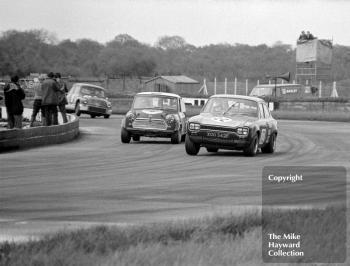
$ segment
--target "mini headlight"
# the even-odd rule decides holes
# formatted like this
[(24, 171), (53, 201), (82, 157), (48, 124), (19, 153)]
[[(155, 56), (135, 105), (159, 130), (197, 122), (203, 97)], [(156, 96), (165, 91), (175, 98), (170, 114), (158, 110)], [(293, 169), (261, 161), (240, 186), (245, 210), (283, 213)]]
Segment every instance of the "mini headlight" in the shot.
[(85, 94), (82, 99), (82, 104), (87, 104), (88, 102), (88, 98)]
[(133, 112), (129, 111), (126, 115), (126, 117), (129, 121), (133, 122), (136, 118), (135, 114)]
[(112, 107), (110, 106), (112, 106), (110, 102), (107, 102), (107, 107), (110, 108)]
[(200, 124), (196, 123), (189, 123), (189, 130), (194, 130), (192, 131), (199, 130), (200, 130)]
[(175, 121), (176, 120), (174, 116), (175, 115), (169, 114), (165, 117), (165, 118), (168, 125), (172, 125)]

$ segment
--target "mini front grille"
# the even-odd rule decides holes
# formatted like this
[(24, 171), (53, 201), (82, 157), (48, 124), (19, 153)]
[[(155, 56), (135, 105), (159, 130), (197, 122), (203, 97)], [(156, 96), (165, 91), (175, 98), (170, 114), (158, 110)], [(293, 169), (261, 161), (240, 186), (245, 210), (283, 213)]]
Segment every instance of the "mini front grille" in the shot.
[(136, 119), (133, 123), (133, 128), (150, 129), (166, 130), (167, 128), (167, 126), (164, 120), (156, 119)]
[(94, 99), (92, 98), (91, 100), (90, 98), (88, 103), (94, 106), (98, 107), (107, 108), (107, 103), (105, 101), (98, 99)]
[(97, 107), (89, 106), (88, 109), (89, 111), (99, 113), (106, 113), (106, 109)]

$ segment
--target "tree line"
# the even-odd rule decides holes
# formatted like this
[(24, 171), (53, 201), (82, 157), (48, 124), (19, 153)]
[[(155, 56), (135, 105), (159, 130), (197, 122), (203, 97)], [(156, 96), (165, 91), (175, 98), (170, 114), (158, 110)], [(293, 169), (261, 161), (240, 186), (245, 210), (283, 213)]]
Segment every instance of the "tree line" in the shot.
[[(197, 47), (188, 43), (181, 36), (161, 36), (154, 45), (145, 44), (126, 34), (117, 35), (114, 39), (104, 44), (88, 39), (81, 39), (76, 41), (66, 40), (59, 41), (50, 33), (45, 30), (35, 30), (23, 31), (11, 30), (1, 33), (0, 38), (0, 77), (15, 74), (23, 77), (31, 73), (45, 73), (51, 71), (59, 71), (66, 76), (89, 77), (135, 77), (165, 75), (186, 75), (199, 80), (205, 77), (210, 80), (215, 77), (221, 80), (226, 77), (230, 78), (235, 77), (250, 79), (262, 79), (268, 74), (276, 74), (289, 71), (294, 73), (296, 52), (292, 45), (285, 44), (278, 42), (271, 46), (263, 44), (255, 46), (243, 44), (213, 44)], [(335, 45), (333, 51), (333, 62), (332, 73), (335, 80), (350, 79), (350, 46)]]

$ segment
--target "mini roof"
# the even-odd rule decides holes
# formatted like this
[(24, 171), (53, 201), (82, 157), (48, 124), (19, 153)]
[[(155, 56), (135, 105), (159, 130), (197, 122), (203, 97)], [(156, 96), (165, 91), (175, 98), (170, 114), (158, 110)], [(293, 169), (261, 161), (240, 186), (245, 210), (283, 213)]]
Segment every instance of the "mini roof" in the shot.
[(263, 102), (265, 101), (261, 99), (261, 98), (249, 96), (240, 95), (226, 94), (217, 94), (210, 97), (211, 98), (234, 98), (241, 99), (252, 100), (258, 102)]
[(178, 75), (180, 76), (158, 76), (144, 82), (147, 83), (153, 81), (153, 80), (161, 78), (166, 80), (172, 83), (179, 84), (199, 84), (199, 82), (195, 80), (183, 75)]
[(151, 95), (158, 96), (156, 95), (161, 96), (166, 96), (180, 98), (180, 96), (176, 94), (171, 93), (159, 92), (141, 92), (136, 94), (137, 95)]

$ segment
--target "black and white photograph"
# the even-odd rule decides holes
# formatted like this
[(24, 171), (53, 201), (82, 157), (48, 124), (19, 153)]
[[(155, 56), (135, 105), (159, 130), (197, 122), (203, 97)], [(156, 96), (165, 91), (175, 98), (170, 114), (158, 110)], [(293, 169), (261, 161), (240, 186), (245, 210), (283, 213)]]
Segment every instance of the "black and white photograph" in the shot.
[(0, 0), (0, 266), (50, 266), (169, 265), (173, 266), (262, 265), (350, 265), (347, 199), (350, 162), (350, 1), (342, 0), (31, 0), (20, 1)]

